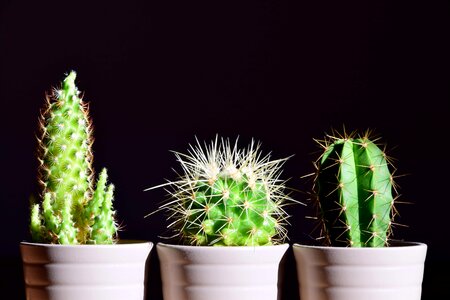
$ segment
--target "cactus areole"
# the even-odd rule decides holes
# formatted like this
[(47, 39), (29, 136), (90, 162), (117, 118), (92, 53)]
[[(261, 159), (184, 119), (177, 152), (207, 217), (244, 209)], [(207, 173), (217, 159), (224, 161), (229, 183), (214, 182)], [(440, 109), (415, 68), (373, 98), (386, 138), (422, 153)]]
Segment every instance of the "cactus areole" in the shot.
[(109, 244), (114, 243), (117, 231), (112, 205), (114, 186), (107, 183), (107, 170), (103, 169), (94, 188), (94, 173), (92, 169), (92, 125), (88, 115), (88, 105), (81, 100), (80, 93), (75, 84), (76, 73), (72, 71), (64, 80), (61, 89), (55, 89), (51, 95), (47, 96), (47, 102), (42, 112), (40, 120), (40, 127), (41, 133), (38, 138), (39, 182), (42, 188), (42, 203), (33, 203), (31, 209), (31, 222), (30, 227), (33, 241), (44, 243), (71, 244)]
[(370, 133), (355, 138), (354, 134), (342, 136), (329, 136), (323, 141), (318, 141), (325, 150), (316, 163), (317, 171), (314, 185), (314, 189), (322, 225), (322, 233), (326, 244), (336, 246), (367, 247), (382, 247), (387, 245), (393, 216), (393, 207), (395, 199), (393, 195), (394, 187), (393, 177), (389, 169), (390, 165), (384, 151), (379, 148), (373, 141), (369, 139)]
[(286, 159), (270, 160), (270, 156), (261, 156), (259, 149), (261, 145), (253, 143), (246, 149), (238, 150), (236, 142), (233, 147), (228, 140), (216, 138), (211, 144), (202, 147), (200, 143), (191, 147), (188, 154), (175, 153), (178, 161), (182, 165), (183, 173), (176, 181), (171, 181), (164, 185), (171, 196), (167, 202), (159, 208), (168, 212), (169, 227), (173, 229), (185, 244), (208, 246), (248, 246), (271, 245), (280, 243), (286, 238), (286, 231), (284, 227), (287, 217), (283, 207), (290, 197), (284, 193), (285, 181), (280, 180), (281, 167)]

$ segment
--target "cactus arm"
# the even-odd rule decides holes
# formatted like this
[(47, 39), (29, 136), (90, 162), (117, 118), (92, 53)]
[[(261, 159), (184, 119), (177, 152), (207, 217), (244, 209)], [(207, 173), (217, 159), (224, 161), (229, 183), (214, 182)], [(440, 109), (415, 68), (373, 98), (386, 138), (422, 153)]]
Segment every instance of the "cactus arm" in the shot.
[(30, 221), (30, 230), (33, 242), (34, 241), (39, 241), (43, 240), (43, 233), (42, 222), (40, 212), (40, 205), (38, 204), (33, 204), (31, 208)]
[(91, 241), (96, 244), (111, 244), (115, 243), (115, 239), (118, 229), (114, 217), (115, 212), (112, 210), (112, 206), (114, 190), (114, 187), (111, 183), (108, 187), (104, 197), (104, 200), (101, 207), (99, 215), (95, 216), (95, 221), (92, 227)]
[(100, 174), (96, 186), (92, 199), (85, 207), (84, 214), (85, 212), (85, 217), (88, 221), (89, 226), (93, 225), (95, 216), (98, 216), (101, 212), (101, 208), (105, 200), (106, 189), (107, 177), (107, 170), (104, 168)]
[(72, 202), (71, 196), (68, 195), (65, 200), (63, 209), (61, 211), (61, 222), (60, 229), (58, 235), (58, 239), (60, 244), (78, 244), (77, 235), (77, 230), (74, 223), (72, 213), (72, 206), (73, 200)]
[(42, 203), (43, 213), (43, 217), (45, 226), (46, 234), (46, 239), (50, 241), (54, 242), (58, 235), (60, 230), (61, 224), (61, 218), (57, 217), (57, 213), (54, 210), (52, 204), (55, 204), (52, 200), (52, 193), (45, 193), (43, 202)]

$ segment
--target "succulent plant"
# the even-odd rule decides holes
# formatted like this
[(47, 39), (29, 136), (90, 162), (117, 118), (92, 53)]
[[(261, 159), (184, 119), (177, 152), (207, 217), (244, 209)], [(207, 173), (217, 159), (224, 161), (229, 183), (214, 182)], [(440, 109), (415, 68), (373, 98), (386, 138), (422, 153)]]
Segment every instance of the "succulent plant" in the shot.
[(316, 140), (324, 150), (320, 157), (315, 163), (317, 170), (313, 188), (321, 223), (322, 234), (326, 245), (360, 247), (382, 247), (387, 245), (395, 212), (394, 208), (396, 189), (392, 174), (394, 170), (385, 152), (376, 144), (379, 139), (371, 139), (372, 134), (369, 130), (360, 136), (354, 132), (350, 134), (340, 134), (334, 131), (332, 135), (327, 135), (324, 140)]
[(183, 171), (176, 180), (149, 189), (164, 187), (169, 194), (169, 200), (158, 209), (168, 211), (169, 228), (175, 231), (175, 236), (179, 237), (184, 244), (211, 246), (250, 246), (269, 245), (281, 243), (285, 240), (287, 234), (286, 227), (288, 215), (283, 207), (294, 200), (286, 192), (286, 181), (280, 179), (282, 165), (288, 158), (271, 160), (270, 155), (262, 156), (260, 149), (261, 145), (252, 140), (247, 149), (238, 149), (237, 138), (233, 147), (228, 139), (216, 137), (209, 145), (205, 143), (203, 147), (198, 140), (196, 146), (190, 146), (187, 154), (174, 152), (177, 160), (181, 165)]
[(41, 203), (33, 203), (31, 209), (31, 217), (30, 228), (33, 241), (44, 243), (71, 244), (109, 244), (114, 243), (117, 236), (117, 227), (114, 217), (115, 213), (112, 207), (114, 186), (107, 183), (107, 171), (103, 168), (94, 191), (94, 173), (92, 167), (92, 124), (90, 119), (88, 106), (83, 100), (75, 84), (76, 73), (72, 71), (64, 80), (61, 89), (54, 89), (51, 95), (46, 95), (47, 102), (40, 116), (40, 133), (38, 140), (39, 182), (42, 188)]

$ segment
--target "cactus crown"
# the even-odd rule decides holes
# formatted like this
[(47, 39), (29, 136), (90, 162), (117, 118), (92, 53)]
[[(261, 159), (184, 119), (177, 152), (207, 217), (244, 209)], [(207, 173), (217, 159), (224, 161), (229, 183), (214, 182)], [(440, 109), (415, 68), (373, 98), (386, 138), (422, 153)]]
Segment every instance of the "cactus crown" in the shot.
[(372, 133), (368, 130), (362, 135), (358, 135), (354, 132), (350, 134), (340, 134), (334, 131), (332, 135), (327, 135), (324, 140), (317, 140), (324, 151), (315, 164), (317, 170), (313, 188), (321, 224), (322, 234), (326, 245), (360, 247), (382, 247), (387, 245), (395, 212), (394, 208), (396, 188), (390, 168), (395, 171), (384, 151), (376, 143), (378, 139), (371, 140)]
[(270, 155), (262, 156), (259, 143), (251, 142), (247, 149), (237, 149), (237, 141), (231, 146), (229, 139), (217, 138), (208, 145), (205, 143), (203, 148), (198, 139), (196, 147), (191, 145), (187, 154), (175, 152), (176, 159), (181, 165), (183, 172), (176, 181), (170, 181), (165, 184), (151, 188), (165, 187), (170, 196), (168, 201), (159, 208), (168, 212), (169, 228), (175, 231), (175, 236), (179, 237), (184, 244), (211, 246), (246, 246), (269, 245), (282, 243), (287, 236), (286, 226), (288, 215), (283, 208), (291, 199), (289, 195), (285, 193), (285, 181), (280, 179), (281, 167), (287, 159), (270, 160)]
[(51, 95), (46, 95), (47, 102), (41, 113), (39, 124), (41, 133), (38, 138), (39, 182), (42, 188), (42, 203), (32, 204), (30, 229), (33, 241), (45, 243), (70, 244), (109, 244), (115, 242), (117, 231), (112, 205), (114, 186), (107, 183), (107, 171), (103, 168), (94, 191), (92, 160), (92, 124), (89, 117), (88, 106), (83, 100), (75, 84), (76, 73), (72, 71), (64, 80), (61, 89), (55, 89)]

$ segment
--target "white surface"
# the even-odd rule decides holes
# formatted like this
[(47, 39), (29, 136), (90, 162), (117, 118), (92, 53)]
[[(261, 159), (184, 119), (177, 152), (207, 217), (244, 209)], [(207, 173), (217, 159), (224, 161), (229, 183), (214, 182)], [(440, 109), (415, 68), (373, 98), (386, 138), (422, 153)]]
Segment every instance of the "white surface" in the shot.
[(420, 300), (423, 275), (427, 246), (421, 243), (406, 243), (398, 243), (396, 247), (374, 248), (317, 247), (294, 244), (293, 249), (296, 261), (299, 281), (301, 300)]
[(169, 245), (158, 242), (157, 249), (160, 263), (164, 300), (278, 300), (278, 276), (280, 263), (289, 245), (285, 244), (276, 246), (236, 247), (210, 247)]
[(30, 243), (22, 242), (20, 246), (24, 270), (24, 276), (26, 287), (26, 297), (30, 300), (119, 300), (143, 300), (144, 296), (146, 262), (153, 245), (151, 242), (137, 241), (122, 241), (122, 244), (110, 245), (57, 245)]

